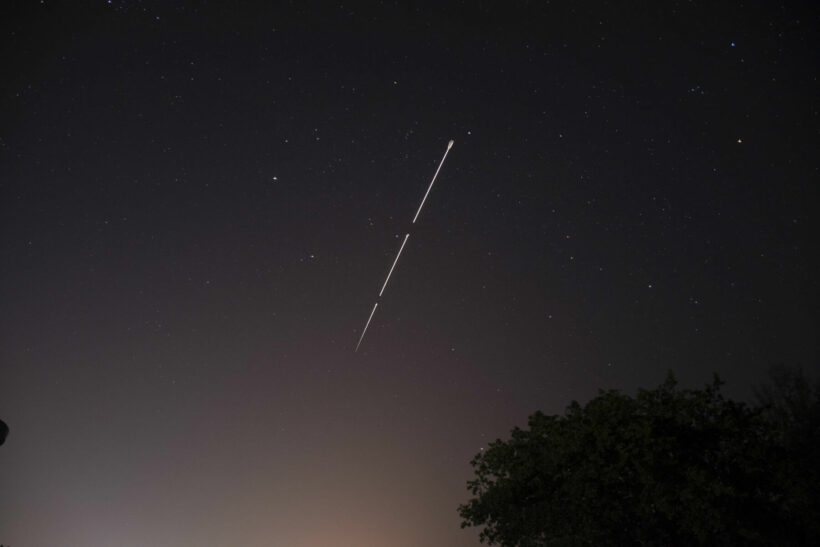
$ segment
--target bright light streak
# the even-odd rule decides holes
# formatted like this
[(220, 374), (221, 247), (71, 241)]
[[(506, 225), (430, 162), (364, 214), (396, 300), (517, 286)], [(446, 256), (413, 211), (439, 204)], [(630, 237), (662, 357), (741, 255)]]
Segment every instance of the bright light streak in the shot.
[(391, 276), (399, 258), (408, 239), (410, 235), (408, 232), (405, 237), (403, 242), (396, 256), (382, 287), (378, 296), (381, 297)]
[(378, 305), (378, 302), (376, 302), (373, 308), (365, 326), (355, 349), (354, 353), (358, 351), (360, 345), (368, 328), (374, 314)]
[(432, 188), (438, 174), (446, 158), (449, 151), (452, 147), (455, 141), (450, 140), (444, 155), (437, 169), (425, 194), (415, 215), (411, 224), (415, 224), (416, 221), (429, 194)]

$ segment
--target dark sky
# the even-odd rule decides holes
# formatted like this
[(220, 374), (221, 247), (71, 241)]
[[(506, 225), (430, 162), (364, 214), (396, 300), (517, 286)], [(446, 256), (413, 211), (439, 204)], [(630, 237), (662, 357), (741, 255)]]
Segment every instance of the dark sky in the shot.
[[(655, 387), (671, 369), (685, 386), (703, 385), (720, 372), (731, 396), (748, 397), (771, 363), (799, 364), (817, 371), (817, 206), (818, 160), (817, 8), (771, 2), (474, 2), (433, 8), (401, 3), (236, 6), (232, 3), (113, 2), (2, 2), (0, 99), (0, 416), (12, 429), (0, 453), (0, 543), (23, 546), (476, 546), (477, 531), (459, 529), (458, 504), (467, 501), (470, 457), (538, 409), (558, 413), (572, 400), (586, 401), (601, 388)], [(358, 353), (353, 351), (382, 282), (449, 139), (455, 141)]]

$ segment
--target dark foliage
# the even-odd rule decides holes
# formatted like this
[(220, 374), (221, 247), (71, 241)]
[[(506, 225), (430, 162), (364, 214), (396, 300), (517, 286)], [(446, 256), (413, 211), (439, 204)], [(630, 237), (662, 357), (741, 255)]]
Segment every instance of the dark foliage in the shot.
[(522, 547), (553, 545), (793, 545), (820, 544), (820, 515), (817, 504), (818, 416), (820, 389), (811, 387), (799, 371), (773, 373), (774, 384), (759, 390), (759, 404), (751, 406), (723, 398), (718, 378), (701, 390), (679, 390), (672, 375), (655, 390), (641, 390), (633, 397), (614, 391), (603, 391), (583, 407), (573, 402), (562, 416), (548, 416), (538, 412), (529, 417), (528, 429), (513, 429), (510, 440), (497, 440), (471, 461), (477, 477), (467, 484), (473, 498), (459, 508), (463, 526), (482, 526), (482, 543)]

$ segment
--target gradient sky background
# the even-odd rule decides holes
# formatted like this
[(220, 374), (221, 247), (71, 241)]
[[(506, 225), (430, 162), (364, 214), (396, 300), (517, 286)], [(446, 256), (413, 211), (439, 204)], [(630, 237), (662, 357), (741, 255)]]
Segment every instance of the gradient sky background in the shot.
[[(471, 456), (535, 412), (560, 413), (573, 398), (585, 402), (601, 388), (655, 387), (671, 369), (685, 386), (703, 385), (720, 372), (732, 397), (748, 397), (771, 363), (799, 364), (817, 373), (817, 168), (817, 7), (787, 2), (510, 3), (474, 2), (431, 8), (401, 2), (227, 7), (227, 3), (113, 2), (3, 2), (0, 131), (0, 414), (12, 429), (0, 453), (0, 542), (17, 546), (476, 546), (477, 531), (459, 529), (458, 504), (466, 502)], [(456, 140), (358, 353), (352, 351), (390, 264), (449, 139)]]

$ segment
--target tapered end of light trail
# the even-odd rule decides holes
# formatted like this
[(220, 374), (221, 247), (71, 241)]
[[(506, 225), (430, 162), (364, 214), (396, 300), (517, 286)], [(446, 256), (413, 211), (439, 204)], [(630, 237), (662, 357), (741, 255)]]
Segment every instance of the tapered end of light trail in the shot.
[(452, 148), (454, 144), (454, 140), (451, 139), (448, 143), (447, 150), (448, 148), (448, 150)]

